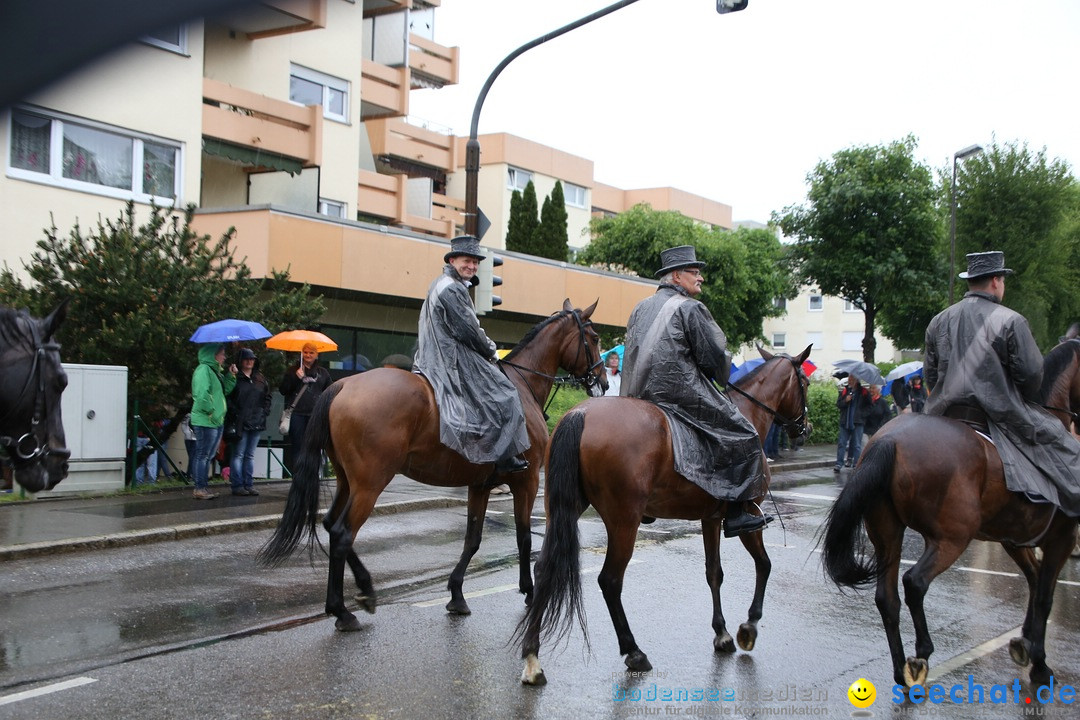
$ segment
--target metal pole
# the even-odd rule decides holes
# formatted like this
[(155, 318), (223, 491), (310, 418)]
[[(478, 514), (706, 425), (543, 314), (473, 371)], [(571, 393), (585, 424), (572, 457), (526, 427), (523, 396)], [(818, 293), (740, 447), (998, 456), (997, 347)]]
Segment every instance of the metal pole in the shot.
[(954, 301), (954, 286), (956, 277), (955, 266), (955, 249), (956, 213), (956, 181), (958, 157), (954, 154), (953, 162), (951, 192), (950, 246), (950, 264), (949, 287), (949, 305), (951, 306)]
[(469, 139), (466, 145), (466, 195), (465, 222), (466, 234), (476, 237), (478, 229), (478, 175), (480, 167), (480, 145), (477, 138), (479, 117), (485, 99), (495, 79), (508, 64), (526, 51), (543, 43), (633, 3), (638, 0), (620, 0), (620, 1), (522, 45), (504, 58), (488, 77), (479, 94), (472, 114)]

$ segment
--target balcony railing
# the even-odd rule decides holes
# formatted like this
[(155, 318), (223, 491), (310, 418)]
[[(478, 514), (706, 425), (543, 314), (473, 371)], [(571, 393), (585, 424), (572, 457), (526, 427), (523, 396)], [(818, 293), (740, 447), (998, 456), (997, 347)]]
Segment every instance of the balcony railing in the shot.
[(325, 28), (327, 15), (327, 0), (263, 0), (257, 3), (250, 3), (246, 6), (227, 15), (222, 21), (235, 31), (244, 33), (249, 40), (321, 28)]
[(383, 118), (365, 122), (374, 156), (392, 156), (451, 172), (457, 168), (457, 144), (454, 137), (410, 124), (404, 118)]
[(459, 47), (448, 48), (416, 34), (409, 33), (409, 67), (412, 72), (411, 85), (412, 89), (425, 88), (440, 88), (446, 85), (458, 84)]
[(388, 224), (444, 238), (453, 238), (464, 224), (464, 201), (436, 193), (432, 193), (432, 204), (429, 218), (407, 213), (409, 178), (405, 175), (386, 175), (360, 169), (358, 179), (358, 193), (357, 206), (360, 214), (386, 220)]
[(299, 106), (292, 103), (267, 97), (208, 78), (203, 79), (203, 136), (217, 139), (240, 146), (297, 159), (306, 168), (321, 164), (322, 149), (323, 119), (321, 106)]
[(371, 118), (404, 116), (408, 114), (408, 99), (411, 86), (410, 77), (411, 73), (408, 67), (393, 68), (365, 59), (362, 62), (361, 99), (361, 113), (363, 121)]

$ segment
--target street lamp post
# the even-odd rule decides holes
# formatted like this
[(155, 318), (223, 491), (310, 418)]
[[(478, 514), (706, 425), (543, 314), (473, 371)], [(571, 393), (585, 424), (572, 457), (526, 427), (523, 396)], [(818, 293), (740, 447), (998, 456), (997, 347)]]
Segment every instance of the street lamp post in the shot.
[[(478, 175), (480, 167), (480, 145), (478, 139), (478, 124), (481, 108), (495, 79), (509, 63), (528, 50), (633, 3), (638, 0), (622, 0), (535, 39), (519, 47), (502, 60), (486, 80), (477, 98), (471, 118), (469, 138), (466, 145), (466, 173), (465, 222), (466, 234), (478, 237), (479, 218), (478, 199)], [(722, 14), (740, 11), (747, 6), (749, 0), (717, 0), (717, 12)]]
[(954, 153), (952, 173), (951, 196), (950, 244), (949, 306), (954, 303), (954, 287), (956, 276), (955, 266), (956, 262), (956, 212), (957, 208), (956, 195), (957, 169), (958, 161), (982, 152), (983, 148), (978, 145), (972, 145)]

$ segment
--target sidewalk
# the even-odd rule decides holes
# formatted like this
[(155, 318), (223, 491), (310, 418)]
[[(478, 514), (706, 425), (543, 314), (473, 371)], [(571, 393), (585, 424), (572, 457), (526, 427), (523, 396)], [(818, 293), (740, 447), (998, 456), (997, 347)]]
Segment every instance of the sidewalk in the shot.
[[(275, 528), (282, 514), (289, 489), (288, 481), (269, 481), (256, 484), (260, 496), (231, 496), (228, 486), (213, 485), (213, 490), (222, 493), (216, 500), (202, 501), (192, 499), (190, 488), (179, 488), (150, 494), (101, 497), (49, 497), (47, 491), (31, 501), (0, 504), (0, 561), (60, 553), (119, 547), (232, 532)], [(380, 496), (372, 514), (381, 515), (433, 508), (465, 506), (468, 489), (426, 486), (398, 474)], [(796, 452), (788, 452), (771, 465), (773, 490), (821, 480), (821, 470), (835, 463), (835, 445), (806, 447)], [(491, 495), (490, 503), (495, 507), (512, 499), (512, 495)], [(334, 484), (328, 481), (324, 486), (323, 509), (328, 505)]]

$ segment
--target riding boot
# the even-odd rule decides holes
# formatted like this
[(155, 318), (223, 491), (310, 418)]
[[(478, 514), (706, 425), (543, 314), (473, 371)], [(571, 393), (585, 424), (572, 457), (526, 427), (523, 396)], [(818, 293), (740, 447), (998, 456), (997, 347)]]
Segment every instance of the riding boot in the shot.
[(495, 471), (499, 474), (506, 474), (520, 472), (529, 468), (529, 463), (525, 458), (519, 455), (511, 455), (498, 460), (495, 465)]
[(768, 522), (772, 520), (771, 516), (757, 515), (748, 512), (747, 507), (752, 503), (744, 502), (729, 502), (723, 524), (725, 537), (730, 538), (746, 533), (755, 532), (764, 529)]

